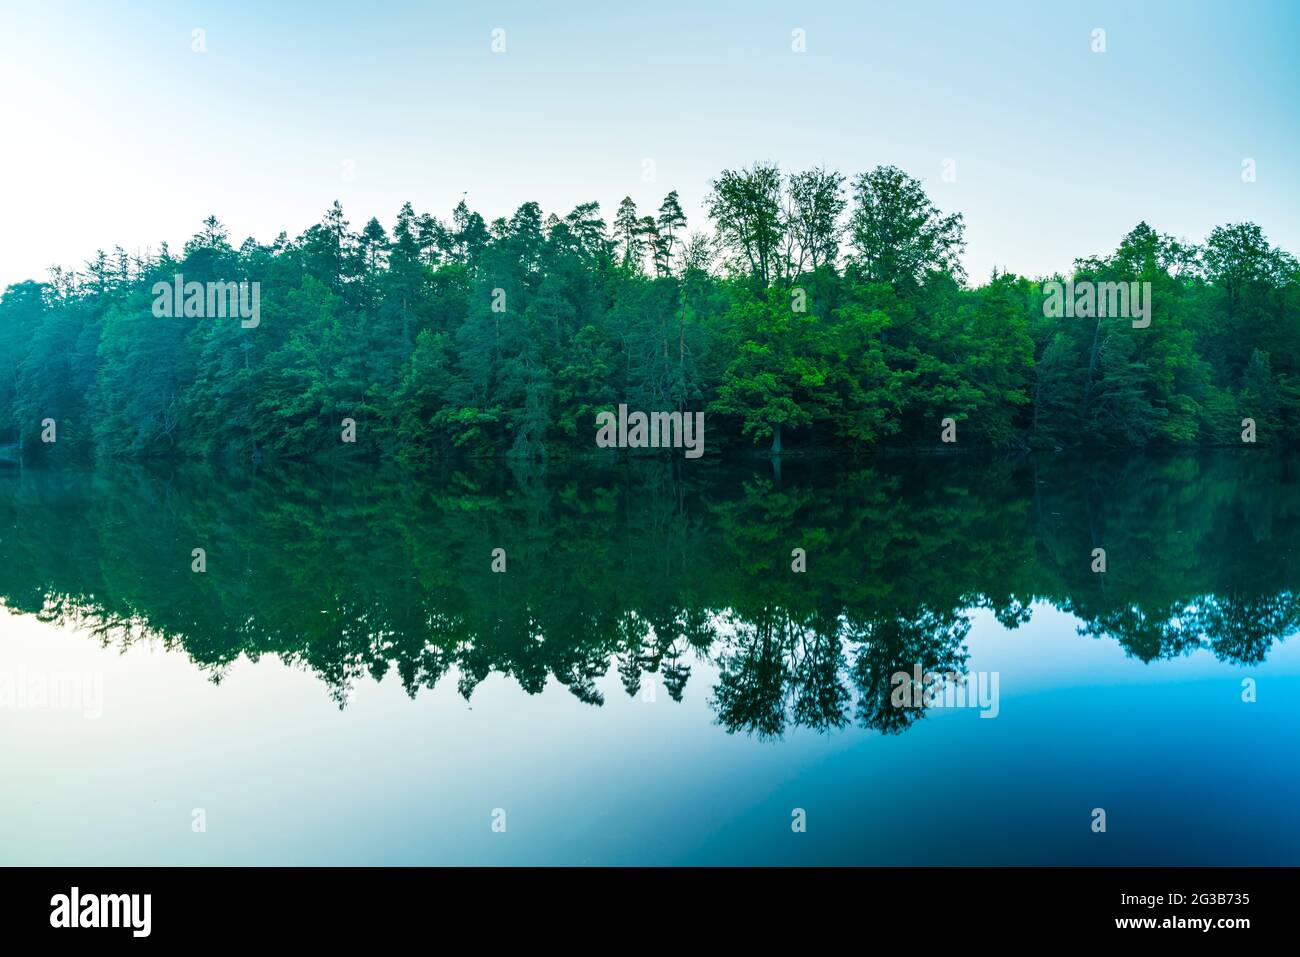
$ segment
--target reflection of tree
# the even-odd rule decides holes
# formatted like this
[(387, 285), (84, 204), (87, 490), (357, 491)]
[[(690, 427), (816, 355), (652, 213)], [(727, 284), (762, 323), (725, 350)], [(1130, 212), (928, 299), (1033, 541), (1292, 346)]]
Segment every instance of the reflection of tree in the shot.
[(930, 611), (923, 611), (906, 619), (896, 617), (865, 623), (855, 630), (857, 644), (852, 673), (853, 681), (858, 693), (856, 720), (863, 727), (886, 733), (900, 733), (925, 714), (923, 707), (899, 708), (892, 704), (893, 676), (901, 672), (911, 675), (918, 664), (922, 673), (965, 674), (967, 657), (964, 640), (969, 629), (969, 620), (959, 615), (945, 615)]
[(1275, 595), (1262, 595), (1253, 597), (1225, 596), (1205, 596), (1195, 602), (1194, 626), (1210, 643), (1216, 657), (1221, 660), (1251, 664), (1261, 663), (1273, 644), (1300, 630), (1300, 596), (1285, 592)]
[(787, 689), (791, 679), (787, 669), (787, 649), (795, 642), (791, 630), (799, 627), (780, 609), (753, 622), (736, 621), (734, 637), (725, 644), (725, 649), (719, 657), (720, 678), (714, 691), (713, 703), (720, 723), (730, 731), (743, 730), (762, 738), (778, 737), (785, 731), (786, 721)]
[(791, 656), (791, 682), (793, 694), (792, 720), (795, 725), (824, 731), (842, 727), (847, 723), (846, 710), (852, 698), (843, 677), (845, 664), (838, 616), (824, 615), (796, 635), (797, 645)]
[[(119, 647), (147, 637), (184, 652), (218, 681), (236, 658), (272, 655), (319, 675), (341, 704), (355, 683), (393, 671), (411, 695), (449, 679), (467, 696), (492, 673), (508, 675), (531, 694), (556, 680), (584, 702), (602, 704), (610, 674), (629, 696), (656, 682), (675, 702), (683, 699), (696, 661), (712, 660), (721, 674), (709, 697), (724, 728), (767, 738), (797, 726), (829, 731), (851, 722), (886, 733), (904, 730), (924, 712), (891, 706), (891, 676), (898, 671), (964, 672), (969, 609), (986, 608), (1009, 629), (1028, 621), (1035, 602), (1046, 601), (1078, 617), (1083, 634), (1113, 638), (1137, 659), (1151, 662), (1208, 646), (1222, 661), (1255, 663), (1300, 627), (1300, 497), (1294, 495), (1294, 462), (1282, 456), (1217, 454), (1156, 459), (983, 461), (942, 457), (847, 469), (815, 461), (787, 461), (779, 489), (762, 467), (738, 473), (709, 463), (691, 471), (659, 460), (502, 474), (474, 471), (413, 475), (394, 471), (227, 475), (205, 471), (0, 472), (0, 597), (12, 609), (90, 628), (97, 641)], [(199, 545), (208, 553), (208, 573), (190, 573), (190, 550)], [(508, 573), (493, 574), (488, 559), (495, 546), (508, 550)], [(1107, 573), (1093, 574), (1089, 557), (1096, 546), (1107, 551)], [(793, 547), (807, 550), (807, 571), (791, 571)]]
[(743, 730), (764, 738), (779, 737), (789, 724), (824, 731), (847, 724), (846, 709), (851, 697), (844, 680), (845, 665), (839, 623), (833, 616), (796, 622), (784, 609), (774, 607), (753, 622), (732, 618), (733, 637), (725, 643), (718, 660), (721, 675), (712, 695), (719, 722), (730, 731)]

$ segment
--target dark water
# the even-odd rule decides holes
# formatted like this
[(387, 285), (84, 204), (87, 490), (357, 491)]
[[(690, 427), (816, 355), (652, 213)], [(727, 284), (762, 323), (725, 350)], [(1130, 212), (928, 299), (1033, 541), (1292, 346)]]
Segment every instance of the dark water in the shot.
[[(1300, 458), (1237, 451), (1199, 455), (981, 460), (941, 455), (870, 464), (812, 459), (742, 466), (674, 460), (413, 473), (361, 465), (236, 473), (128, 466), (0, 468), (0, 679), (0, 730), (7, 785), (0, 803), (0, 863), (1300, 863), (1300, 597)], [(15, 701), (16, 683), (70, 674), (102, 681), (102, 702), (55, 707)], [(949, 697), (899, 703), (902, 674), (944, 675)], [(193, 571), (193, 548), (206, 550), (206, 571)], [(493, 549), (504, 549), (505, 573), (493, 572)]]

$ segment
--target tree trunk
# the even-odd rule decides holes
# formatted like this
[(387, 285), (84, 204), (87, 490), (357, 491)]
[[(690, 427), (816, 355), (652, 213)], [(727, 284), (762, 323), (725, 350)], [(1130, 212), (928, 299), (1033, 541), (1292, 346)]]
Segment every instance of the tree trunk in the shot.
[(771, 450), (773, 455), (781, 455), (781, 441), (782, 427), (781, 423), (777, 423), (774, 428)]

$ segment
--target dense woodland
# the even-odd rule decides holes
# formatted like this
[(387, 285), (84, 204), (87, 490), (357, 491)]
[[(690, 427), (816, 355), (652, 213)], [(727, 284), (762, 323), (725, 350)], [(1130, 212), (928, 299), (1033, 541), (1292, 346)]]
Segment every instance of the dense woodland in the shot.
[[(1041, 281), (1000, 272), (972, 287), (961, 268), (963, 218), (937, 210), (916, 179), (891, 166), (849, 178), (822, 168), (791, 174), (761, 163), (717, 177), (706, 200), (710, 223), (692, 230), (673, 191), (656, 211), (623, 200), (608, 222), (595, 202), (559, 216), (526, 202), (509, 218), (488, 222), (461, 202), (447, 222), (403, 206), (390, 232), (374, 218), (355, 232), (338, 203), (300, 237), (234, 246), (215, 217), (177, 253), (100, 255), (82, 271), (53, 270), (49, 281), (12, 284), (0, 300), (0, 442), (37, 455), (81, 449), (112, 457), (209, 456), (246, 460), (344, 454), (423, 461), (451, 453), (534, 458), (594, 449), (594, 414), (622, 403), (643, 410), (705, 411), (708, 449), (864, 449), (938, 444), (941, 418), (957, 421), (959, 445), (1012, 448), (1240, 443), (1243, 417), (1255, 419), (1260, 444), (1300, 439), (1300, 265), (1249, 223), (1216, 227), (1199, 247), (1138, 224), (1111, 253), (1077, 260), (1074, 280), (1151, 282), (1152, 322), (1139, 330), (1126, 318), (1047, 317)], [(259, 282), (261, 322), (247, 329), (235, 318), (155, 318), (153, 286), (179, 273), (189, 282)], [(58, 422), (58, 443), (40, 442), (45, 419)], [(341, 442), (342, 419), (356, 420), (356, 444)]]

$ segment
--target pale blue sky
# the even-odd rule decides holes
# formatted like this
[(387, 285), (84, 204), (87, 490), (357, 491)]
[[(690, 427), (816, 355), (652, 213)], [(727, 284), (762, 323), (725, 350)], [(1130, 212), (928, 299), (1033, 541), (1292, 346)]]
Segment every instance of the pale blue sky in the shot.
[[(374, 214), (389, 228), (402, 201), (445, 218), (462, 193), (490, 220), (531, 199), (560, 214), (594, 198), (609, 217), (624, 194), (653, 209), (675, 187), (696, 228), (708, 181), (722, 169), (766, 158), (793, 169), (822, 163), (851, 174), (890, 162), (923, 179), (938, 205), (966, 215), (969, 274), (982, 280), (994, 265), (1033, 275), (1064, 269), (1078, 256), (1106, 252), (1139, 220), (1198, 242), (1218, 223), (1250, 219), (1285, 249), (1300, 250), (1298, 110), (1300, 2), (888, 3), (281, 3), (57, 3), (0, 1), (0, 285), (45, 275), (51, 264), (79, 266), (99, 248), (179, 245), (213, 212), (237, 240), (303, 231), (338, 197), (355, 227)], [(191, 52), (192, 29), (206, 29), (207, 53)], [(506, 53), (490, 52), (492, 29), (506, 30)], [(1242, 183), (1241, 162), (1256, 159), (1258, 182)], [(806, 30), (807, 53), (791, 52), (793, 29)], [(1092, 53), (1092, 30), (1106, 29), (1106, 53)], [(957, 182), (940, 179), (946, 158), (956, 160)], [(643, 180), (646, 159), (654, 160), (654, 181)]]

